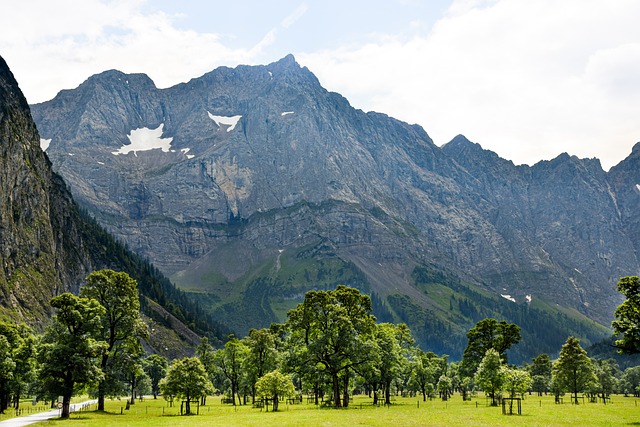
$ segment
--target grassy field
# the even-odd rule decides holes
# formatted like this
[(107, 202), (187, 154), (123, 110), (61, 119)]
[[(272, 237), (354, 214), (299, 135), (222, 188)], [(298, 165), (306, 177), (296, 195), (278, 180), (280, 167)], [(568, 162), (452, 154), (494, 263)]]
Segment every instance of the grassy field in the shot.
[(53, 425), (57, 427), (76, 426), (138, 426), (142, 427), (175, 426), (202, 427), (214, 425), (219, 426), (374, 426), (393, 427), (416, 426), (462, 426), (466, 427), (501, 426), (616, 426), (640, 426), (640, 399), (612, 396), (611, 404), (589, 403), (578, 405), (563, 404), (555, 405), (551, 396), (528, 396), (522, 404), (522, 415), (504, 416), (500, 407), (487, 407), (481, 394), (479, 399), (464, 403), (458, 395), (447, 402), (436, 400), (424, 402), (415, 398), (397, 398), (391, 407), (372, 407), (370, 399), (363, 396), (356, 396), (350, 408), (340, 410), (318, 407), (311, 404), (288, 405), (283, 402), (278, 413), (261, 411), (248, 405), (235, 407), (221, 404), (219, 398), (210, 398), (207, 405), (200, 408), (200, 415), (184, 416), (179, 415), (179, 403), (171, 409), (164, 400), (146, 400), (132, 405), (130, 410), (125, 410), (125, 401), (108, 401), (106, 413), (91, 412), (72, 413), (70, 421), (55, 420), (36, 424), (36, 426)]

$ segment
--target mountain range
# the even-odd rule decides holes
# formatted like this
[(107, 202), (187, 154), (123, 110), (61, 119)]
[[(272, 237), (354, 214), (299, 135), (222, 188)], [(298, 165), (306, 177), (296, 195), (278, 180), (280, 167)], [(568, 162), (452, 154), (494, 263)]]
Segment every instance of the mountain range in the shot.
[(566, 154), (531, 166), (516, 165), (460, 135), (439, 148), (424, 129), (382, 114), (354, 109), (344, 97), (323, 88), (313, 73), (290, 56), (265, 66), (220, 67), (200, 77), (166, 89), (157, 88), (148, 76), (111, 70), (90, 77), (77, 88), (60, 92), (53, 100), (30, 106), (43, 149), (75, 198), (94, 219), (135, 253), (148, 259), (184, 291), (196, 296), (207, 313), (239, 333), (286, 319), (286, 311), (301, 301), (306, 290), (331, 288), (344, 283), (371, 294), (378, 320), (407, 322), (422, 346), (459, 357), (466, 343), (464, 332), (481, 317), (492, 316), (519, 322), (524, 331), (518, 357), (525, 359), (542, 351), (557, 352), (569, 333), (591, 343), (609, 334), (614, 308), (623, 300), (614, 287), (621, 276), (638, 274), (640, 235), (639, 145), (619, 164), (606, 173), (597, 159), (582, 159)]
[(0, 320), (27, 323), (40, 332), (47, 325), (53, 313), (49, 303), (51, 298), (64, 292), (78, 292), (90, 272), (105, 268), (127, 271), (138, 283), (143, 316), (153, 332), (144, 344), (149, 350), (173, 357), (192, 353), (202, 335), (210, 336), (214, 343), (225, 337), (226, 330), (203, 313), (198, 304), (176, 288), (146, 260), (128, 250), (76, 204), (63, 179), (52, 170), (50, 161), (41, 149), (39, 135), (32, 118), (28, 104), (6, 62), (0, 57), (0, 260), (3, 270), (0, 280)]

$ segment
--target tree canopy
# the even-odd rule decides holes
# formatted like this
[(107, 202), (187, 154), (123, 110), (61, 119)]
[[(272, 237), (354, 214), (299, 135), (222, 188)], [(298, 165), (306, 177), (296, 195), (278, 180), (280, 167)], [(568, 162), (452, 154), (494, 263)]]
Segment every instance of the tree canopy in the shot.
[(57, 311), (53, 323), (45, 332), (38, 357), (40, 364), (40, 371), (39, 375), (43, 382), (44, 388), (55, 396), (63, 396), (62, 418), (68, 418), (70, 401), (74, 393), (88, 385), (100, 382), (104, 377), (102, 372), (97, 363), (96, 358), (102, 354), (107, 344), (94, 338), (101, 326), (101, 316), (105, 315), (105, 310), (99, 302), (93, 299), (78, 297), (70, 293), (65, 293), (51, 299), (51, 304)]
[(208, 394), (213, 393), (214, 389), (208, 378), (207, 373), (201, 361), (197, 357), (187, 358), (176, 360), (170, 366), (166, 377), (160, 384), (160, 388), (163, 394), (174, 396), (185, 400), (185, 412), (187, 415), (191, 413), (190, 402)]
[(573, 400), (578, 404), (578, 393), (583, 392), (591, 382), (597, 381), (593, 369), (593, 365), (586, 352), (580, 345), (580, 340), (574, 337), (568, 337), (567, 341), (562, 347), (559, 357), (554, 364), (553, 369), (553, 382), (560, 388), (568, 391), (573, 394)]
[(509, 323), (503, 320), (499, 322), (492, 318), (487, 318), (480, 321), (472, 328), (467, 332), (468, 344), (464, 352), (460, 368), (462, 374), (466, 376), (472, 377), (475, 373), (481, 361), (489, 349), (495, 349), (503, 362), (507, 363), (506, 351), (513, 345), (519, 343), (521, 339), (520, 329), (517, 325)]
[(635, 354), (640, 353), (640, 278), (637, 276), (630, 276), (621, 278), (617, 285), (618, 291), (625, 295), (626, 299), (616, 310), (614, 314), (616, 319), (611, 323), (616, 334), (622, 335), (620, 339), (616, 340), (615, 344), (619, 351), (630, 354)]
[(87, 282), (80, 292), (80, 296), (96, 299), (105, 309), (98, 335), (107, 345), (101, 357), (100, 366), (103, 373), (103, 378), (98, 387), (98, 410), (104, 410), (104, 399), (107, 394), (113, 395), (119, 393), (117, 377), (122, 368), (115, 365), (120, 361), (126, 364), (128, 357), (115, 357), (116, 354), (129, 353), (137, 355), (143, 354), (138, 338), (147, 336), (146, 328), (139, 315), (140, 307), (137, 284), (127, 273), (106, 269), (92, 272), (87, 278)]

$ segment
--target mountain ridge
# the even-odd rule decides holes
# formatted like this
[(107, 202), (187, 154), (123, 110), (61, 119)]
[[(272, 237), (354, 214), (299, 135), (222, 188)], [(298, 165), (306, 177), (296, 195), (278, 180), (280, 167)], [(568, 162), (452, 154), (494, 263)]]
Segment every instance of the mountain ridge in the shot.
[[(343, 96), (324, 89), (316, 77), (289, 56), (269, 65), (222, 67), (170, 88), (158, 89), (143, 77), (136, 79), (111, 72), (103, 78), (114, 84), (91, 88), (84, 84), (45, 103), (31, 106), (42, 137), (51, 141), (47, 153), (59, 173), (66, 179), (74, 195), (102, 224), (139, 253), (150, 258), (185, 289), (198, 293), (218, 316), (265, 312), (264, 320), (283, 317), (295, 294), (348, 280), (377, 295), (397, 319), (400, 315), (390, 306), (408, 295), (427, 315), (430, 309), (441, 320), (457, 326), (456, 319), (446, 314), (449, 304), (444, 294), (461, 296), (453, 280), (437, 296), (420, 287), (414, 276), (417, 267), (432, 266), (497, 297), (508, 295), (520, 303), (528, 296), (561, 306), (608, 326), (614, 308), (621, 300), (614, 287), (618, 277), (638, 272), (632, 209), (624, 219), (618, 214), (616, 188), (598, 162), (564, 155), (532, 166), (517, 166), (461, 136), (438, 148), (424, 129), (379, 113), (355, 110)], [(115, 155), (115, 151), (132, 145), (140, 130), (156, 137), (154, 149)], [(238, 317), (239, 330), (254, 326)], [(72, 103), (72, 99), (90, 100), (94, 104)]]
[[(142, 308), (157, 307), (159, 301), (161, 308), (144, 310), (163, 333), (163, 339), (152, 335), (146, 344), (150, 348), (171, 357), (193, 353), (195, 332), (209, 335), (214, 342), (220, 342), (225, 328), (211, 319), (146, 261), (129, 251), (112, 237), (84, 211), (76, 205), (62, 177), (53, 171), (51, 163), (40, 147), (41, 141), (28, 104), (6, 62), (0, 56), (0, 176), (0, 260), (4, 273), (0, 278), (0, 319), (26, 323), (39, 330), (46, 326), (53, 312), (49, 304), (51, 298), (64, 292), (78, 292), (90, 272), (104, 268), (125, 271), (138, 282)], [(170, 349), (166, 345), (169, 339), (173, 341)], [(171, 329), (166, 326), (182, 325)]]

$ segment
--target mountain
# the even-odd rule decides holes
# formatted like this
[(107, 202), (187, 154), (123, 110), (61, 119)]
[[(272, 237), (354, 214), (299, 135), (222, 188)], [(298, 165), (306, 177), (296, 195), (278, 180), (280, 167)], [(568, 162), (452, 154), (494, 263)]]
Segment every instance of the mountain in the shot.
[(224, 330), (205, 315), (194, 302), (176, 288), (157, 270), (139, 256), (128, 250), (111, 236), (84, 211), (76, 205), (62, 178), (52, 171), (51, 164), (40, 146), (40, 138), (32, 118), (29, 107), (4, 59), (0, 58), (0, 259), (3, 270), (0, 280), (0, 318), (7, 320), (24, 321), (38, 329), (44, 328), (53, 311), (48, 303), (52, 297), (66, 291), (77, 292), (91, 271), (106, 268), (126, 271), (138, 281), (144, 314), (147, 320), (158, 332), (152, 335), (147, 344), (152, 349), (170, 356), (186, 354), (199, 342), (199, 334), (206, 334), (219, 341)]
[(571, 333), (591, 342), (608, 335), (613, 311), (622, 299), (615, 289), (618, 278), (639, 272), (631, 204), (626, 218), (621, 214), (616, 187), (597, 161), (564, 155), (532, 166), (517, 166), (461, 136), (438, 148), (421, 126), (410, 125), (383, 114), (354, 109), (343, 96), (325, 90), (314, 75), (291, 55), (266, 66), (223, 67), (174, 87), (159, 90), (146, 75), (109, 71), (90, 77), (76, 89), (61, 91), (53, 100), (31, 106), (44, 149), (77, 200), (106, 228), (137, 253), (148, 258), (184, 290), (196, 295), (211, 314), (240, 332), (286, 319), (286, 311), (300, 302), (306, 290), (331, 288), (342, 282), (371, 294), (378, 319), (408, 322), (422, 346), (459, 357), (466, 343), (464, 332), (484, 315), (520, 322), (524, 336), (520, 358), (527, 358), (539, 351), (555, 352)]

